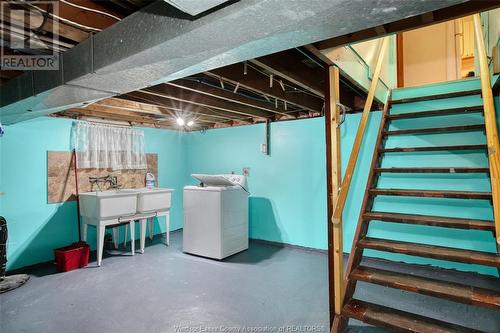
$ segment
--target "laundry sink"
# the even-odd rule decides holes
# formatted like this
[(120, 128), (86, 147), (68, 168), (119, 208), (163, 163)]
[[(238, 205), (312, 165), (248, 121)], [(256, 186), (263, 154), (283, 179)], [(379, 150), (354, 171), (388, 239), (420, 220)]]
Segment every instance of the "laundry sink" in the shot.
[(169, 209), (171, 206), (171, 196), (174, 189), (160, 188), (154, 188), (150, 189), (146, 188), (137, 189), (138, 193), (137, 206), (137, 213), (146, 213), (156, 211), (163, 211)]
[(122, 216), (133, 215), (137, 213), (137, 209), (138, 191), (130, 189), (131, 190), (113, 190), (97, 192), (87, 192), (79, 194), (80, 212), (81, 215), (88, 218), (93, 218), (99, 220), (110, 219)]

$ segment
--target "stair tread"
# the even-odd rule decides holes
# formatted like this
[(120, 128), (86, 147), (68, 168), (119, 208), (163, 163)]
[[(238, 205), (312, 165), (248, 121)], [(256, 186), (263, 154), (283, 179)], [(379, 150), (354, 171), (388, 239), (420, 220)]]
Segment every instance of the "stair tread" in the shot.
[(466, 96), (477, 95), (481, 94), (481, 89), (475, 89), (473, 90), (461, 91), (445, 93), (432, 95), (421, 96), (404, 98), (391, 100), (391, 104), (414, 103), (412, 102), (426, 101), (440, 99), (459, 97)]
[(370, 249), (409, 255), (418, 256), (436, 259), (489, 266), (500, 268), (500, 256), (494, 253), (476, 251), (431, 245), (422, 244), (407, 242), (382, 239), (366, 237), (359, 241), (359, 246)]
[(436, 110), (412, 112), (395, 114), (388, 114), (386, 119), (392, 120), (412, 118), (430, 117), (447, 115), (465, 113), (477, 113), (483, 111), (483, 105), (477, 105), (479, 106), (461, 107), (453, 108)]
[(342, 311), (343, 316), (359, 320), (369, 324), (393, 330), (399, 332), (432, 333), (473, 332), (479, 332), (475, 330), (430, 318), (375, 304), (354, 299), (351, 299), (344, 307)]
[(482, 144), (476, 145), (462, 145), (440, 146), (434, 146), (412, 147), (403, 147), (385, 148), (379, 149), (379, 153), (396, 152), (408, 152), (431, 151), (442, 151), (465, 150), (486, 150), (488, 145)]
[(446, 132), (472, 131), (485, 130), (485, 124), (477, 124), (475, 125), (467, 125), (453, 126), (439, 127), (423, 128), (419, 128), (400, 130), (394, 130), (384, 131), (383, 134), (387, 136), (388, 135), (394, 135), (417, 134), (430, 134)]
[(400, 167), (391, 167), (389, 168), (374, 168), (375, 172), (382, 173), (382, 172), (391, 173), (452, 173), (450, 174), (459, 173), (489, 173), (490, 171), (488, 167), (483, 168), (477, 167), (412, 167), (408, 168)]
[(423, 277), (368, 267), (360, 266), (351, 273), (351, 278), (360, 281), (377, 284), (389, 287), (403, 290), (446, 299), (466, 304), (475, 305), (496, 309), (500, 309), (500, 292), (495, 290), (490, 290), (462, 284)]
[(489, 200), (492, 196), (491, 192), (485, 192), (463, 191), (439, 190), (431, 190), (401, 189), (397, 189), (373, 188), (369, 190), (369, 194), (376, 195), (408, 196), (423, 197), (446, 198), (454, 198), (461, 199), (459, 198), (470, 199), (485, 199)]
[(493, 221), (475, 219), (471, 219), (447, 217), (433, 216), (427, 215), (407, 214), (384, 212), (368, 212), (362, 215), (365, 220), (378, 220), (387, 222), (391, 222), (411, 224), (435, 226), (452, 228), (469, 229), (490, 231), (494, 232), (495, 228)]

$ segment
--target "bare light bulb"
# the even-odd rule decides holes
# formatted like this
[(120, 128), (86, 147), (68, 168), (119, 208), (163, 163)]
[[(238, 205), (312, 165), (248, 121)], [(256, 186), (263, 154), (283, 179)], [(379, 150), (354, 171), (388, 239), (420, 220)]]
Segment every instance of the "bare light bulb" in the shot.
[(191, 120), (187, 122), (187, 126), (191, 127), (192, 126), (194, 125), (194, 121), (192, 120)]
[(184, 119), (179, 117), (176, 119), (176, 121), (179, 126), (183, 126), (185, 123)]

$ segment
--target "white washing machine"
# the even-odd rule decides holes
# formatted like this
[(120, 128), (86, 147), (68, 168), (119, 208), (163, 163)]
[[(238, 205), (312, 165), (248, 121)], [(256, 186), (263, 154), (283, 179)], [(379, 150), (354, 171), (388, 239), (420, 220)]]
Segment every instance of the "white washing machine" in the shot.
[(184, 217), (183, 240), (183, 252), (219, 260), (241, 251), (248, 249), (248, 198), (249, 194), (246, 187), (246, 177), (242, 175), (211, 175), (194, 174), (191, 175), (201, 183), (197, 186), (184, 186)]

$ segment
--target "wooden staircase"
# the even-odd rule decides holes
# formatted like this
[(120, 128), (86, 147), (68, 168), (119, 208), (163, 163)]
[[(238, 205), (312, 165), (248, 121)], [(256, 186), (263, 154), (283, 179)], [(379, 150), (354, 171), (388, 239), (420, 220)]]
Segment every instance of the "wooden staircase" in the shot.
[[(422, 184), (415, 184), (417, 188), (388, 188), (380, 184), (381, 177), (386, 176), (440, 174), (444, 177), (459, 174), (464, 177), (482, 174), (488, 178), (490, 171), (487, 164), (483, 166), (462, 166), (456, 165), (434, 166), (433, 159), (437, 154), (462, 154), (483, 152), (487, 157), (487, 145), (475, 142), (458, 145), (420, 145), (413, 147), (390, 146), (387, 142), (396, 136), (418, 136), (437, 135), (453, 133), (484, 132), (485, 127), (484, 123), (464, 124), (448, 126), (443, 117), (456, 115), (474, 114), (478, 117), (483, 110), (483, 105), (464, 106), (438, 109), (403, 112), (394, 112), (394, 106), (417, 102), (432, 105), (437, 101), (445, 99), (451, 100), (480, 94), (480, 90), (471, 90), (463, 92), (450, 92), (437, 95), (393, 99), (383, 114), (361, 211), (347, 268), (345, 296), (341, 315), (335, 316), (332, 332), (342, 332), (349, 318), (355, 319), (396, 332), (477, 332), (472, 328), (464, 327), (378, 304), (374, 304), (372, 300), (361, 300), (354, 298), (357, 282), (368, 283), (404, 291), (410, 304), (412, 300), (412, 293), (420, 294), (466, 304), (497, 310), (500, 317), (500, 290), (491, 290), (427, 277), (366, 266), (363, 260), (365, 250), (376, 250), (387, 258), (394, 254), (494, 267), (500, 271), (500, 257), (497, 253), (462, 249), (459, 238), (456, 242), (456, 248), (435, 244), (431, 245), (392, 239), (384, 239), (368, 236), (372, 222), (413, 226), (425, 228), (438, 228), (459, 229), (464, 232), (473, 233), (478, 231), (491, 232), (491, 243), (495, 244), (495, 228), (493, 220), (457, 217), (426, 215), (418, 213), (380, 211), (376, 209), (376, 200), (380, 197), (421, 198), (433, 198), (432, 200), (444, 200), (443, 205), (449, 204), (450, 200), (473, 202), (482, 201), (490, 204), (492, 209), (492, 195), (491, 191), (451, 190), (436, 190), (434, 184), (428, 184), (430, 189), (423, 189)], [(385, 160), (391, 154), (399, 154), (402, 159), (412, 155), (422, 161), (421, 166), (388, 166)], [(420, 120), (440, 120), (446, 126), (439, 126), (408, 128), (408, 121), (414, 118)], [(399, 128), (396, 123), (401, 120), (407, 122), (403, 129)], [(465, 204), (459, 208), (465, 210), (469, 207)], [(410, 265), (406, 271), (411, 271)], [(449, 270), (451, 275), (455, 271)]]

